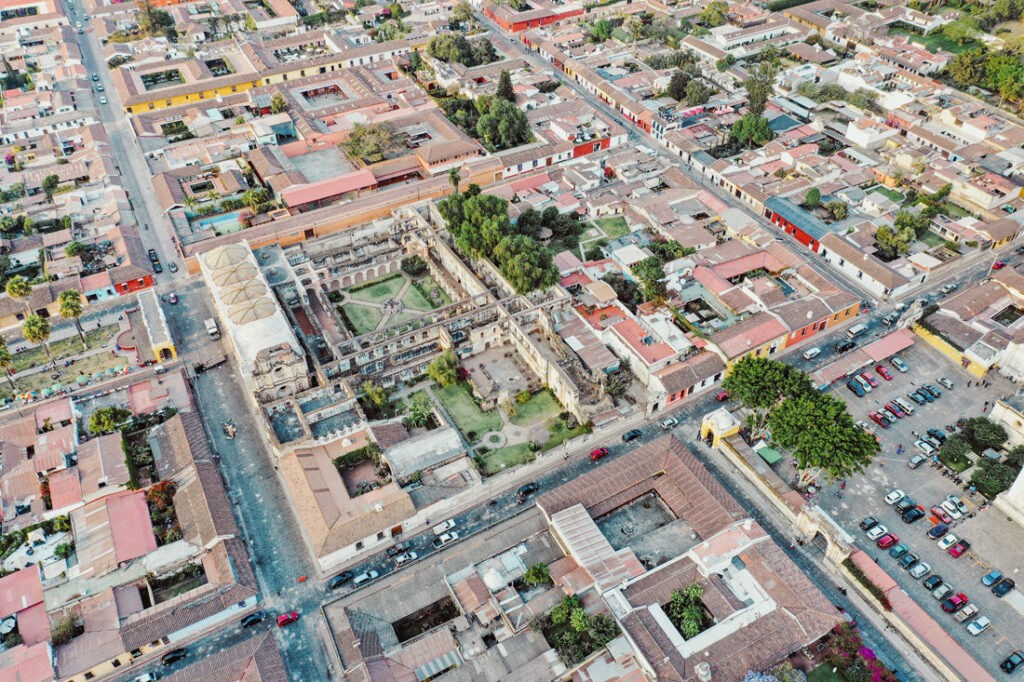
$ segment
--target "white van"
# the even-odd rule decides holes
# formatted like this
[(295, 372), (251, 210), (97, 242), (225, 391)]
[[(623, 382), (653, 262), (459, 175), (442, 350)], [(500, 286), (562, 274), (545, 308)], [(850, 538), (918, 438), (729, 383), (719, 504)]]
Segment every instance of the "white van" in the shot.
[(900, 398), (894, 398), (891, 402), (897, 406), (908, 415), (912, 415), (915, 411), (914, 407), (904, 400)]
[(847, 330), (848, 337), (852, 339), (862, 334), (868, 330), (867, 325), (863, 324), (857, 324)]

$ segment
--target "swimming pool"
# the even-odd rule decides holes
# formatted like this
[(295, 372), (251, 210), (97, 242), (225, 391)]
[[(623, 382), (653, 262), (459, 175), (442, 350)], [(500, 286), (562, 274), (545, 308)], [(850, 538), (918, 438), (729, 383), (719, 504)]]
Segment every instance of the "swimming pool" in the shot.
[(199, 220), (196, 224), (203, 229), (211, 229), (221, 234), (237, 231), (243, 229), (239, 217), (243, 211), (239, 210)]

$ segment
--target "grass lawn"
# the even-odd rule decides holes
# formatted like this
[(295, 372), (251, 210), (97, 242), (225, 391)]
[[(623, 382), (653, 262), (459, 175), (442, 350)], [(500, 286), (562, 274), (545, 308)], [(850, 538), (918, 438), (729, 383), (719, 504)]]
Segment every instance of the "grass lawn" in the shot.
[(522, 426), (539, 421), (552, 419), (562, 411), (562, 406), (548, 391), (544, 390), (533, 395), (527, 403), (521, 404), (516, 403), (516, 414), (510, 417), (510, 421), (517, 426)]
[(531, 452), (529, 443), (522, 443), (498, 449), (483, 455), (484, 465), (483, 470), (484, 475), (492, 475), (506, 469), (523, 463), (535, 453)]
[(407, 281), (404, 276), (399, 276), (381, 281), (356, 291), (348, 290), (352, 298), (378, 304), (391, 299), (395, 298)]
[(824, 664), (807, 673), (807, 678), (808, 682), (844, 682), (845, 678), (838, 672), (832, 673), (832, 665)]
[(971, 215), (968, 211), (956, 204), (948, 201), (941, 203), (940, 211), (952, 219), (957, 219)]
[(943, 33), (939, 32), (926, 36), (922, 36), (915, 34), (900, 27), (895, 27), (888, 30), (888, 35), (905, 35), (911, 42), (915, 42), (923, 46), (929, 51), (933, 53), (943, 50), (955, 54), (980, 46), (978, 42), (973, 40), (969, 41), (963, 45), (960, 45), (946, 37)]
[(621, 216), (598, 218), (593, 221), (605, 234), (608, 238), (613, 239), (624, 235), (630, 232), (629, 227), (625, 218)]
[[(64, 374), (56, 380), (51, 378), (52, 371), (37, 372), (16, 379), (15, 383), (19, 393), (34, 391), (40, 391), (59, 382), (63, 385), (77, 385), (76, 379), (80, 375), (86, 375), (90, 376), (95, 373), (105, 371), (111, 368), (119, 368), (127, 364), (126, 358), (120, 356), (116, 357), (104, 352), (95, 354), (79, 360), (70, 368), (59, 368)], [(4, 380), (0, 385), (0, 398), (9, 398), (13, 393), (10, 383)]]
[(929, 247), (933, 247), (942, 245), (946, 242), (942, 237), (930, 231), (926, 230), (917, 240), (925, 244)]
[(431, 301), (436, 304), (435, 307), (442, 307), (451, 304), (452, 301), (447, 293), (437, 282), (432, 276), (427, 275), (418, 280), (419, 286), (430, 293)]
[(464, 383), (460, 383), (445, 387), (439, 387), (435, 386), (434, 391), (437, 397), (441, 400), (461, 431), (468, 437), (469, 432), (474, 432), (477, 438), (488, 432), (500, 429), (502, 425), (502, 420), (499, 414), (493, 410), (485, 412), (480, 408)]
[(382, 313), (376, 308), (371, 307), (354, 303), (348, 303), (343, 306), (345, 313), (359, 335), (367, 333), (376, 329), (382, 318)]
[(542, 446), (542, 450), (549, 450), (561, 444), (565, 441), (575, 437), (585, 432), (585, 427), (581, 425), (573, 429), (568, 429), (565, 421), (560, 418), (555, 418), (548, 425), (550, 435), (548, 439)]
[[(77, 355), (87, 348), (93, 348), (100, 347), (103, 343), (110, 342), (119, 329), (118, 325), (110, 325), (97, 329), (93, 329), (86, 332), (86, 348), (83, 348), (80, 338), (77, 334), (50, 342), (50, 351), (56, 361)], [(42, 345), (14, 355), (14, 367), (16, 372), (47, 363), (48, 359)]]
[(877, 191), (884, 195), (893, 201), (902, 204), (905, 198), (903, 194), (896, 190), (882, 185), (877, 185), (869, 191)]
[(409, 287), (403, 296), (402, 301), (407, 308), (418, 311), (425, 312), (429, 312), (435, 308), (415, 287)]

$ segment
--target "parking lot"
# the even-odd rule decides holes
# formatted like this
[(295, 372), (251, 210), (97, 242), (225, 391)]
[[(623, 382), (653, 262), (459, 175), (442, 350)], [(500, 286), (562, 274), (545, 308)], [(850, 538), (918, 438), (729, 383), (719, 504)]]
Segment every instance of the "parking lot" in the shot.
[[(902, 374), (886, 361), (885, 365), (891, 372), (892, 380), (886, 380), (870, 367), (878, 386), (861, 398), (855, 395), (841, 381), (830, 390), (848, 403), (854, 419), (870, 423), (880, 438), (881, 451), (875, 463), (863, 474), (821, 491), (819, 502), (896, 581), (905, 592), (916, 599), (924, 609), (985, 666), (998, 675), (998, 663), (1017, 648), (1024, 648), (1024, 596), (1016, 589), (1000, 600), (981, 584), (981, 577), (994, 568), (1015, 579), (1024, 559), (1024, 551), (999, 540), (1013, 525), (995, 509), (978, 510), (985, 500), (979, 495), (972, 495), (927, 462), (913, 470), (906, 463), (917, 453), (913, 431), (924, 434), (931, 428), (943, 430), (959, 418), (982, 415), (984, 403), (1013, 392), (1016, 387), (1000, 377), (990, 379), (993, 385), (987, 388), (967, 387), (971, 377), (921, 341), (899, 354), (910, 370)], [(959, 496), (970, 512), (951, 524), (950, 532), (972, 543), (972, 548), (956, 559), (926, 535), (934, 525), (932, 513), (912, 524), (904, 523), (897, 511), (883, 499), (893, 489), (902, 490), (927, 512), (952, 493)], [(975, 638), (969, 635), (964, 625), (955, 621), (920, 583), (931, 574), (938, 574), (958, 592), (964, 592), (992, 622), (990, 629)], [(930, 571), (915, 580), (886, 550), (879, 549), (858, 526), (864, 516), (873, 516), (909, 547), (908, 551), (930, 566)], [(913, 415), (897, 418), (888, 430), (881, 428), (867, 417), (894, 397), (900, 397), (914, 409)], [(935, 385), (943, 394), (933, 402), (919, 405), (905, 396), (925, 384)], [(944, 388), (937, 380), (943, 376), (955, 383), (952, 390)], [(970, 469), (962, 476), (966, 483)], [(904, 453), (896, 454), (900, 444)]]

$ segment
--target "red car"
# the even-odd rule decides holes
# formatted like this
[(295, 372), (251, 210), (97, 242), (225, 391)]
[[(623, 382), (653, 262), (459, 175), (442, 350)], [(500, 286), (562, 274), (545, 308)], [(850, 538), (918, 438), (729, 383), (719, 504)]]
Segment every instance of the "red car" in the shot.
[(277, 618), (277, 627), (283, 627), (292, 623), (296, 622), (299, 618), (299, 614), (295, 611), (280, 614)]
[(1005, 267), (1006, 263), (1002, 261), (995, 261), (992, 267), (993, 270), (999, 270)]
[(871, 385), (872, 389), (878, 387), (879, 385), (878, 381), (868, 372), (863, 372), (860, 376)]
[(953, 613), (964, 607), (969, 602), (967, 595), (961, 592), (953, 595), (942, 601), (941, 605), (943, 610), (948, 613)]
[(885, 409), (886, 409), (892, 413), (898, 418), (904, 418), (906, 415), (904, 411), (896, 405), (891, 402), (885, 405)]
[(890, 421), (883, 416), (876, 412), (871, 412), (868, 416), (880, 426), (884, 429), (888, 429), (891, 425)]
[(887, 533), (880, 537), (876, 542), (879, 549), (886, 549), (894, 545), (899, 542), (899, 537), (891, 533)]
[(948, 552), (952, 557), (957, 558), (961, 556), (970, 549), (971, 545), (968, 541), (962, 540), (955, 545), (949, 548)]
[(946, 511), (940, 506), (935, 505), (930, 510), (931, 514), (938, 519), (940, 523), (948, 524), (952, 523), (952, 519)]
[(876, 372), (883, 377), (886, 381), (892, 380), (892, 375), (890, 371), (886, 367), (882, 365), (878, 365), (875, 369)]
[(594, 450), (590, 453), (590, 457), (593, 462), (609, 454), (608, 448), (602, 447)]
[(715, 397), (716, 402), (726, 402), (729, 398), (729, 393), (726, 391), (720, 391)]

